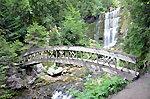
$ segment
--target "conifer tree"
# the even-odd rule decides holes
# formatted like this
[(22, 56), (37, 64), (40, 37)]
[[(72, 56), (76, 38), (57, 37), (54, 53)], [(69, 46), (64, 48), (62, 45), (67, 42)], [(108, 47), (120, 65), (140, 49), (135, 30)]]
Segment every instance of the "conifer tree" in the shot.
[(29, 44), (28, 48), (31, 48), (29, 49), (33, 48), (44, 47), (45, 43), (46, 45), (46, 40), (47, 34), (45, 30), (46, 30), (44, 26), (38, 25), (38, 23), (36, 22), (34, 23), (32, 23), (34, 24), (29, 27), (28, 27), (27, 31), (28, 29), (27, 33), (28, 32), (25, 37), (25, 42)]

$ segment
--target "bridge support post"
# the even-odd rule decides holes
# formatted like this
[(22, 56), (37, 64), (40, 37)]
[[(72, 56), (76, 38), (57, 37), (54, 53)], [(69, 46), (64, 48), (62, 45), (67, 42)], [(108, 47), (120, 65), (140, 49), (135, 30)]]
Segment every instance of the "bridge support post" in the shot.
[(23, 66), (25, 66), (25, 58), (27, 57), (23, 57)]
[(58, 58), (58, 54), (56, 49), (56, 58)]
[(78, 52), (76, 50), (76, 59), (78, 59)]
[(98, 54), (96, 54), (97, 64), (99, 63), (98, 58)]
[(83, 52), (81, 50), (81, 59), (83, 62)]
[(117, 59), (115, 57), (115, 68), (117, 71)]
[(138, 76), (137, 71), (138, 73), (138, 61), (135, 65), (135, 75)]
[(48, 58), (49, 58), (48, 54), (49, 56), (48, 49), (46, 53), (47, 53), (47, 66), (48, 64)]

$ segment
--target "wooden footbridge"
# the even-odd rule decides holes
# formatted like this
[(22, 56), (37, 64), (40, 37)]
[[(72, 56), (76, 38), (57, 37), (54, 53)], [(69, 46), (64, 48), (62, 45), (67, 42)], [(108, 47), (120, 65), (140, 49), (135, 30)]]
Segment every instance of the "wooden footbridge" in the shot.
[(75, 46), (48, 46), (50, 47), (39, 48), (29, 51), (23, 54), (22, 56), (24, 59), (23, 61), (24, 65), (30, 65), (47, 62), (55, 62), (60, 63), (71, 64), (81, 66), (86, 66), (90, 68), (92, 70), (98, 70), (106, 72), (110, 72), (112, 74), (117, 75), (122, 77), (126, 77), (128, 79), (133, 79), (133, 78), (138, 76), (139, 75), (138, 68), (138, 58), (139, 57), (120, 52), (108, 50), (104, 49), (87, 47)]

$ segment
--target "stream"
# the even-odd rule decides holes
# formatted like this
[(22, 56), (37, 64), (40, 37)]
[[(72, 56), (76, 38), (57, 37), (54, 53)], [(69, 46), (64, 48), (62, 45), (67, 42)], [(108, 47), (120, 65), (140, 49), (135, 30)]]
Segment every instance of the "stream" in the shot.
[(102, 72), (99, 71), (95, 72), (91, 72), (88, 68), (82, 67), (73, 67), (69, 69), (70, 73), (66, 73), (55, 77), (49, 77), (52, 79), (56, 79), (54, 80), (48, 81), (48, 83), (44, 81), (43, 81), (39, 83), (34, 84), (28, 87), (30, 88), (23, 90), (23, 92), (17, 96), (13, 97), (12, 99), (75, 99), (75, 97), (73, 98), (72, 95), (67, 94), (66, 91), (68, 91), (70, 88), (79, 90), (80, 92), (83, 91), (83, 85), (85, 81), (86, 83), (86, 78), (93, 78), (93, 79), (98, 77), (102, 75)]

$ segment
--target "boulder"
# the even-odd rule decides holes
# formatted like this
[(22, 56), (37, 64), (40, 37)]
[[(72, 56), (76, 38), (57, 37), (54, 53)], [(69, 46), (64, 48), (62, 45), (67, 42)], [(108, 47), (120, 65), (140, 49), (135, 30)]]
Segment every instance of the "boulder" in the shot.
[(50, 66), (53, 68), (55, 68), (56, 64), (55, 62), (53, 65)]
[(31, 67), (26, 67), (17, 69), (16, 67), (11, 67), (7, 70), (6, 75), (7, 76), (9, 77), (6, 79), (6, 83), (8, 87), (8, 88), (13, 89), (18, 89), (27, 88), (27, 86), (34, 83), (34, 82), (37, 78), (37, 77), (36, 73), (35, 73), (33, 68)]
[(7, 86), (12, 89), (19, 89), (24, 87), (23, 81), (20, 77), (19, 79), (16, 74), (9, 76), (6, 82)]
[(46, 71), (47, 66), (44, 67), (41, 63), (36, 65), (37, 70), (36, 71), (38, 74), (44, 71)]
[(49, 68), (47, 71), (48, 74), (52, 76), (59, 74), (63, 72), (63, 68), (61, 67), (57, 67), (59, 68), (55, 70), (54, 68)]

